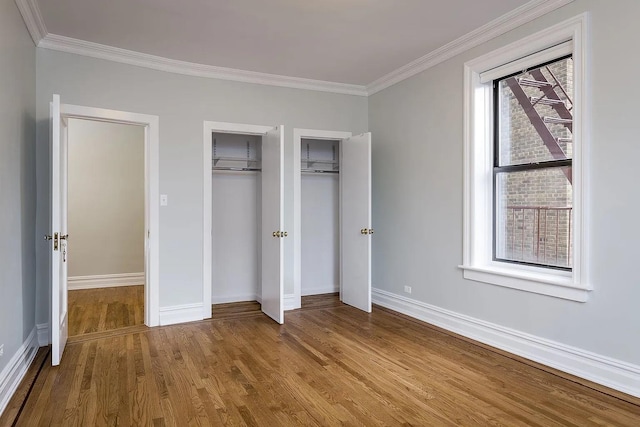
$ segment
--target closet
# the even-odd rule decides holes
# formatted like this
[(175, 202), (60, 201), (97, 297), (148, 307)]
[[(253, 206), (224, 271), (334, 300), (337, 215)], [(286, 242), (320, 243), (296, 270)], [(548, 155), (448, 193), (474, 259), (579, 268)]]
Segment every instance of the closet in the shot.
[(283, 145), (282, 126), (272, 127), (205, 122), (205, 153), (209, 160), (210, 180), (205, 179), (205, 191), (210, 193), (210, 201), (205, 195), (205, 203), (210, 203), (210, 210), (205, 209), (205, 223), (210, 218), (210, 240), (205, 233), (205, 257), (209, 256), (209, 263), (205, 262), (205, 280), (210, 277), (210, 300), (215, 303), (257, 300), (262, 304), (262, 311), (279, 323), (283, 323), (283, 238), (289, 234), (283, 229)]
[(294, 181), (294, 229), (295, 233), (294, 254), (294, 299), (299, 301), (300, 296), (327, 293), (339, 291), (342, 301), (367, 312), (371, 311), (371, 195), (371, 137), (369, 133), (353, 136), (348, 133), (295, 129), (294, 134)]

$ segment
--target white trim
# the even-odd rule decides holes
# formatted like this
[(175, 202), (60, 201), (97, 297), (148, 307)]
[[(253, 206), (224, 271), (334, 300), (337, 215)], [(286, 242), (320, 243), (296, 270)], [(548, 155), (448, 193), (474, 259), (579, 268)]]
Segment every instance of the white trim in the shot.
[[(203, 271), (203, 301), (212, 301), (212, 169), (213, 165), (212, 154), (212, 143), (211, 136), (213, 132), (234, 133), (256, 135), (263, 135), (274, 128), (274, 126), (252, 125), (226, 122), (204, 121), (203, 124), (203, 239), (203, 257), (202, 261)], [(211, 304), (204, 304), (202, 316), (203, 319), (211, 318)]]
[(138, 273), (127, 273), (102, 275), (82, 276), (74, 276), (68, 278), (68, 290), (90, 289), (128, 286), (139, 285), (144, 285), (145, 281), (145, 275), (143, 271)]
[(480, 45), (492, 39), (572, 2), (574, 0), (532, 0), (522, 6), (455, 40), (395, 70), (367, 85), (366, 87), (368, 94), (372, 95), (380, 91), (430, 68), (472, 48)]
[(127, 64), (161, 71), (192, 76), (266, 85), (317, 91), (360, 96), (367, 96), (365, 86), (278, 75), (181, 61), (143, 53), (100, 44), (58, 35), (44, 33), (47, 35), (38, 42), (38, 47)]
[(340, 291), (339, 283), (335, 285), (331, 285), (313, 288), (310, 288), (302, 290), (302, 296), (322, 295), (325, 294), (332, 294)]
[(36, 46), (43, 48), (127, 64), (172, 73), (209, 78), (333, 93), (367, 97), (481, 44), (574, 1), (572, 0), (532, 0), (518, 8), (399, 68), (366, 85), (349, 84), (271, 74), (181, 61), (105, 45), (59, 35), (48, 33), (38, 7), (37, 0), (15, 0)]
[(243, 302), (258, 301), (258, 296), (255, 294), (238, 294), (240, 295), (222, 296), (223, 297), (215, 296), (212, 297), (212, 304), (222, 304), (239, 302)]
[(27, 372), (36, 355), (37, 351), (39, 347), (37, 337), (36, 328), (34, 327), (30, 334), (9, 361), (0, 374), (0, 414), (1, 416), (8, 404)]
[(301, 307), (301, 298), (302, 294), (301, 281), (302, 281), (301, 274), (302, 223), (301, 186), (301, 142), (302, 138), (336, 140), (342, 140), (352, 137), (352, 132), (294, 128), (293, 133), (293, 201), (293, 262), (294, 302), (290, 303), (293, 309)]
[(48, 34), (37, 0), (14, 0), (22, 16), (26, 26), (36, 46), (40, 43), (41, 40)]
[(533, 335), (468, 316), (378, 289), (373, 289), (373, 302), (379, 305), (483, 343), (522, 357), (634, 396), (640, 397), (640, 365), (632, 364)]
[[(581, 302), (585, 302), (592, 288), (589, 282), (588, 259), (589, 240), (588, 229), (588, 175), (585, 168), (589, 163), (589, 140), (590, 106), (588, 101), (588, 13), (583, 13), (470, 61), (464, 64), (464, 198), (463, 221), (463, 261), (461, 266), (467, 279)], [(572, 40), (574, 69), (573, 144), (573, 267), (570, 274), (549, 269), (512, 265), (492, 262), (493, 207), (492, 177), (492, 96), (491, 83), (481, 84), (481, 73), (557, 45)]]
[(49, 323), (45, 323), (41, 324), (36, 324), (38, 346), (43, 347), (48, 346), (50, 343), (50, 338)]
[[(161, 326), (171, 325), (176, 324), (202, 320), (203, 304), (201, 303), (197, 303), (193, 304), (186, 304), (167, 307), (161, 307), (160, 310), (159, 322)], [(205, 304), (210, 306), (212, 304)]]
[(160, 246), (159, 229), (159, 116), (97, 108), (65, 104), (61, 104), (61, 115), (67, 118), (77, 118), (141, 126), (145, 127), (145, 223), (148, 232), (145, 238), (145, 302), (144, 306), (145, 312), (145, 325), (151, 327), (159, 325), (159, 250)]
[(295, 294), (285, 294), (283, 298), (283, 303), (285, 312), (286, 311), (293, 310), (302, 308), (301, 307), (300, 300)]

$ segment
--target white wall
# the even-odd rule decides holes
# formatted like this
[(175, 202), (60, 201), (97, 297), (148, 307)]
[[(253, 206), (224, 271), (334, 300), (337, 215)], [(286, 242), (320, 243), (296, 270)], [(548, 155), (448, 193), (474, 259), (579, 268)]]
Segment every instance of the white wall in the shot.
[(340, 275), (339, 216), (339, 174), (302, 174), (301, 182), (301, 295), (321, 294), (339, 291)]
[[(411, 298), (430, 305), (640, 366), (640, 284), (636, 270), (640, 235), (637, 161), (640, 157), (638, 106), (640, 87), (633, 78), (639, 68), (637, 18), (640, 14), (640, 2), (633, 0), (611, 2), (578, 0), (571, 4), (369, 97), (369, 122), (373, 136), (373, 220), (376, 231), (373, 247), (373, 286), (404, 297), (403, 285), (413, 286)], [(464, 62), (585, 11), (591, 11), (592, 38), (589, 101), (593, 107), (592, 130), (592, 164), (587, 166), (591, 184), (591, 244), (590, 275), (594, 290), (585, 304), (464, 280), (458, 265), (462, 264), (463, 166), (463, 67)]]
[[(202, 303), (203, 139), (202, 135), (203, 121), (207, 120), (266, 125), (285, 125), (286, 160), (285, 173), (288, 185), (285, 189), (285, 207), (292, 207), (292, 128), (331, 129), (360, 133), (367, 130), (367, 98), (185, 76), (37, 48), (37, 138), (39, 146), (46, 147), (48, 142), (48, 106), (53, 93), (59, 93), (64, 103), (158, 115), (160, 120), (160, 193), (169, 195), (169, 205), (160, 209), (160, 307)], [(41, 247), (37, 253), (37, 304), (38, 322), (46, 322), (48, 317), (48, 249)], [(45, 148), (37, 152), (37, 165), (42, 174), (38, 176), (38, 200), (49, 201), (49, 154)], [(43, 234), (48, 228), (48, 214), (46, 204), (37, 214), (37, 234)], [(285, 292), (293, 293), (292, 270), (286, 267)], [(292, 239), (285, 243), (285, 259), (292, 259)], [(287, 217), (284, 222), (288, 229), (292, 229), (292, 218)]]
[(144, 199), (145, 195), (144, 180), (144, 128), (138, 126), (74, 119), (70, 119), (68, 130), (68, 232), (70, 236), (69, 245), (69, 277), (105, 275), (144, 272)]
[(35, 327), (35, 300), (36, 290), (35, 267), (35, 245), (44, 246), (43, 231), (36, 240), (34, 233), (36, 203), (35, 134), (35, 48), (15, 3), (9, 0), (0, 2), (0, 94), (0, 237), (0, 326), (0, 344), (3, 348), (3, 354), (0, 358), (0, 412), (12, 385), (12, 379), (5, 376), (12, 367), (10, 361), (21, 362), (19, 350)]
[(260, 268), (261, 242), (259, 231), (261, 223), (260, 205), (261, 183), (259, 174), (254, 172), (215, 172), (212, 178), (212, 303), (221, 303), (243, 301), (254, 301), (260, 293)]

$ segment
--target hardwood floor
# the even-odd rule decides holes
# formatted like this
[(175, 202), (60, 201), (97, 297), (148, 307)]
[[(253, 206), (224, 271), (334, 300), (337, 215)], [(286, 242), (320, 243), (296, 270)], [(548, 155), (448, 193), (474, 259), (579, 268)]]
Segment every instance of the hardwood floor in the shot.
[(89, 334), (140, 325), (144, 325), (144, 285), (117, 287), (68, 291), (69, 320), (69, 336), (72, 337), (80, 335)]
[(213, 307), (220, 317), (205, 321), (158, 328), (69, 344), (59, 368), (44, 364), (17, 422), (17, 426), (104, 425), (202, 426), (217, 425), (282, 426), (382, 425), (446, 426), (451, 425), (562, 426), (640, 426), (640, 407), (530, 366), (377, 306), (371, 315), (341, 304), (334, 296), (308, 298), (302, 309), (286, 313), (286, 324), (281, 326), (255, 311), (255, 305)]

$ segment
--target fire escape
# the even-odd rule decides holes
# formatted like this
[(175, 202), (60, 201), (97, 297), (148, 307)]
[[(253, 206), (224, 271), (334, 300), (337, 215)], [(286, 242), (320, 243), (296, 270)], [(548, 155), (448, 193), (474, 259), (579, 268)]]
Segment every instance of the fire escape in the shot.
[[(528, 72), (531, 78), (519, 77), (510, 77), (504, 81), (509, 87), (552, 156), (556, 160), (564, 160), (568, 158), (561, 145), (571, 143), (571, 138), (563, 137), (554, 137), (548, 125), (559, 124), (563, 125), (568, 131), (572, 133), (573, 118), (572, 113), (573, 102), (560, 82), (548, 66), (544, 68), (552, 80), (550, 82), (540, 68)], [(548, 105), (557, 113), (557, 117), (541, 115), (536, 109), (536, 105)], [(538, 88), (541, 96), (529, 96), (525, 91), (525, 87)], [(570, 167), (562, 169), (570, 184), (572, 181), (572, 172)], [(561, 98), (560, 94), (564, 95), (565, 101)]]

